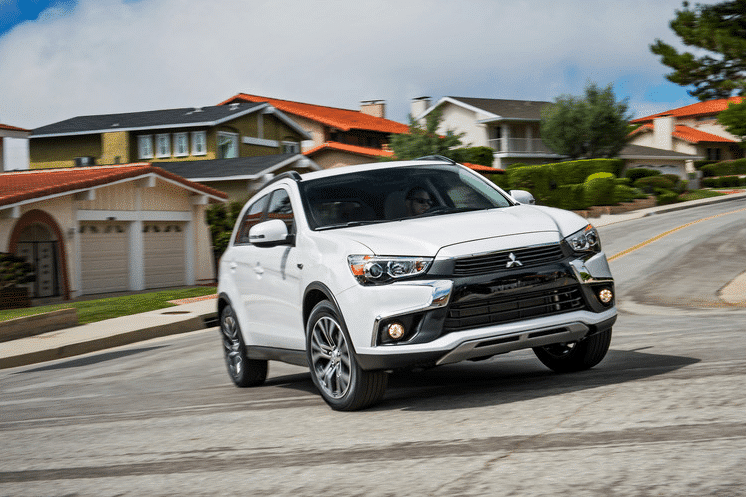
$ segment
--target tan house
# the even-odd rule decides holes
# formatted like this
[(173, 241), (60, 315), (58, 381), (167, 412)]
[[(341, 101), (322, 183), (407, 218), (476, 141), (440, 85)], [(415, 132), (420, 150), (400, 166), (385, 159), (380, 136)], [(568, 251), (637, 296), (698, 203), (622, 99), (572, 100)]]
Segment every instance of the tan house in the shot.
[(226, 194), (145, 163), (114, 166), (99, 166), (5, 172), (0, 174), (0, 251), (24, 257), (36, 266), (36, 281), (28, 286), (31, 297), (70, 299), (81, 295), (211, 283), (215, 281), (210, 233), (204, 217), (208, 204), (225, 201)]
[(730, 160), (744, 157), (744, 150), (739, 146), (740, 138), (728, 133), (717, 120), (718, 114), (727, 108), (730, 103), (741, 103), (741, 96), (701, 102), (630, 121), (641, 126), (631, 134), (631, 144), (659, 148), (696, 156), (702, 159), (713, 161)]
[(379, 100), (362, 102), (360, 110), (343, 109), (240, 93), (219, 104), (222, 105), (233, 105), (240, 102), (266, 102), (291, 117), (296, 122), (308, 133), (309, 138), (302, 143), (302, 152), (323, 168), (357, 164), (374, 161), (380, 156), (392, 155), (388, 147), (391, 134), (409, 133), (408, 126), (385, 118), (385, 103)]
[(30, 168), (66, 167), (94, 165), (123, 164), (138, 161), (146, 161), (152, 163), (224, 159), (294, 153), (300, 153), (300, 142), (311, 138), (300, 126), (280, 111), (266, 103), (237, 102), (228, 105), (197, 108), (187, 108), (77, 117), (34, 129), (30, 138)]

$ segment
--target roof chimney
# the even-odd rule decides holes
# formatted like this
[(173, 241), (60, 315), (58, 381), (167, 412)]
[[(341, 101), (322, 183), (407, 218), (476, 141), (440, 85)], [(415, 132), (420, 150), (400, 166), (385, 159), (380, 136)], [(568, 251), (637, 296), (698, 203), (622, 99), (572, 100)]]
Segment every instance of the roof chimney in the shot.
[(376, 117), (385, 118), (385, 100), (370, 100), (368, 101), (361, 101), (360, 112)]
[(673, 141), (672, 136), (675, 128), (674, 117), (670, 115), (655, 118), (653, 122), (653, 144), (655, 148), (666, 150), (673, 150)]
[(430, 96), (420, 96), (412, 99), (410, 110), (411, 116), (415, 119), (424, 113), (430, 106)]

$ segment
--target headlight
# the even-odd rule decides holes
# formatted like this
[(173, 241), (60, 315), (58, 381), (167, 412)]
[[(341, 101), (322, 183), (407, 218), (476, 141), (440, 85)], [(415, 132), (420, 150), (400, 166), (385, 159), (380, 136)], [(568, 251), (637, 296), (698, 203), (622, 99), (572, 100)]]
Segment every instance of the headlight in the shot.
[(600, 238), (596, 229), (592, 225), (588, 224), (586, 227), (565, 238), (565, 240), (574, 252), (601, 252), (601, 247)]
[(360, 283), (365, 285), (389, 283), (397, 279), (415, 276), (426, 272), (432, 262), (432, 258), (420, 257), (372, 256), (367, 255), (350, 255), (348, 258), (348, 263), (352, 273)]

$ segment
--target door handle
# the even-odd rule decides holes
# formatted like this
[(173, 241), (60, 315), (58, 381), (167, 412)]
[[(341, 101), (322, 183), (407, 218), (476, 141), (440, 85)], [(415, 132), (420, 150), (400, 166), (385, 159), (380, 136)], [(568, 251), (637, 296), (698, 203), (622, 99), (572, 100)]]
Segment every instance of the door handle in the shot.
[(259, 275), (261, 275), (264, 273), (264, 269), (257, 263), (257, 264), (254, 268), (254, 272)]
[(231, 262), (229, 267), (230, 267), (231, 270), (235, 271), (238, 265), (236, 262)]

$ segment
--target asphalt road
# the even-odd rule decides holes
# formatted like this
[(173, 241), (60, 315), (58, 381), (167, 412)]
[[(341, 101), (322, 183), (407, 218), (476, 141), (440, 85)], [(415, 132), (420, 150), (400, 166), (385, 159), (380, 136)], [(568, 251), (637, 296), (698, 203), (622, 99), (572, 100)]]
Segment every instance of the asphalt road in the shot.
[(225, 373), (216, 328), (79, 357), (0, 372), (0, 496), (145, 495), (369, 495), (746, 496), (746, 309), (722, 304), (717, 290), (746, 269), (746, 211), (746, 202), (728, 202), (613, 225), (600, 229), (605, 252), (612, 256), (681, 226), (698, 221), (611, 261), (621, 310), (607, 358), (592, 371), (560, 376), (546, 370), (530, 352), (513, 353), (477, 363), (463, 363), (416, 373), (393, 375), (384, 402), (364, 412), (340, 413), (330, 410), (315, 392), (308, 373), (300, 368), (272, 362), (267, 385), (253, 389), (235, 389)]

